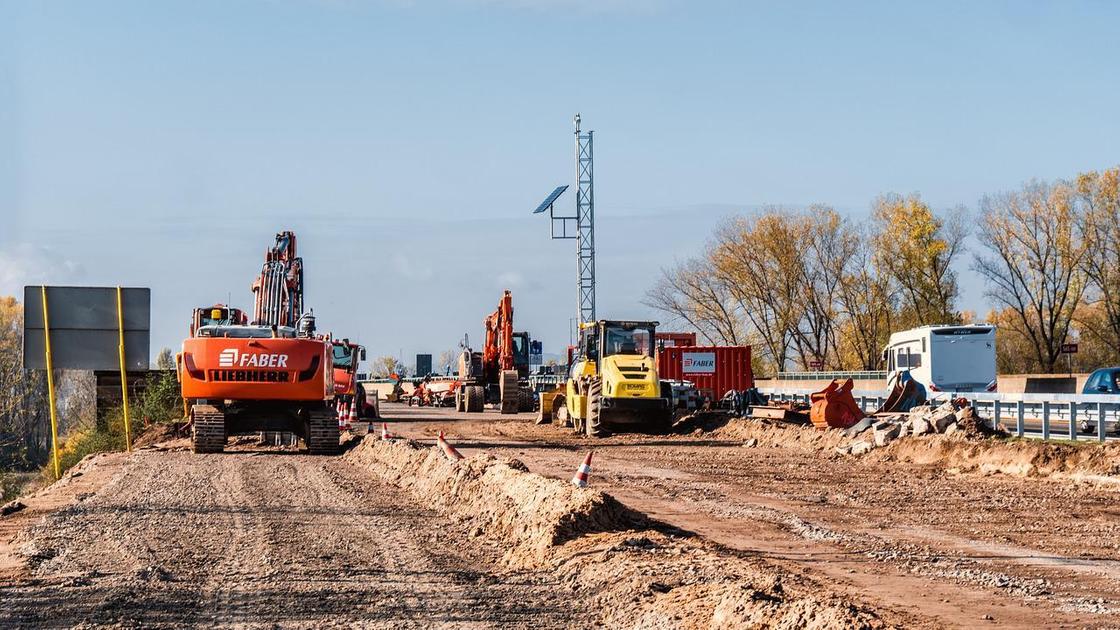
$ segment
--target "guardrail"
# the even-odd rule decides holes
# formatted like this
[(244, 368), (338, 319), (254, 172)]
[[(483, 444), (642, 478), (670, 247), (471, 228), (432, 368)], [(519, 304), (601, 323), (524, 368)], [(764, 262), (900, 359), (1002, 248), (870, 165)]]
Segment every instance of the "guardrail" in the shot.
[(774, 378), (777, 380), (845, 380), (849, 378), (856, 380), (885, 380), (889, 372), (883, 371), (799, 371), (797, 372), (779, 372)]
[[(961, 398), (968, 400), (978, 415), (988, 421), (990, 427), (1001, 423), (1019, 437), (1068, 440), (1091, 439), (1103, 442), (1109, 439), (1120, 439), (1120, 395), (997, 393), (953, 393), (941, 392), (931, 400), (935, 403)], [(796, 401), (808, 403), (812, 390), (799, 389), (759, 388), (760, 392), (769, 396), (772, 401)], [(863, 412), (873, 412), (886, 401), (883, 392), (854, 390), (852, 393)]]

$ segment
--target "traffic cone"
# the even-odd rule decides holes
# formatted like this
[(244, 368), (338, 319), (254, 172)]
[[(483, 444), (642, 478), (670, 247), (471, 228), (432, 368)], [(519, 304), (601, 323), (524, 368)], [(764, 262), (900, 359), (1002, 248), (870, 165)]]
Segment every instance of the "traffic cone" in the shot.
[(583, 463), (579, 466), (575, 475), (570, 482), (577, 487), (584, 488), (588, 486), (588, 480), (591, 470), (591, 463), (593, 451), (590, 451), (587, 455)]
[(341, 399), (336, 401), (336, 413), (338, 421), (339, 429), (342, 430), (345, 428), (345, 424), (344, 405)]
[(389, 432), (386, 423), (382, 423), (381, 434), (381, 440), (390, 440), (395, 437)]
[(437, 443), (449, 459), (454, 460), (460, 460), (465, 457), (446, 441), (443, 431), (440, 431), (438, 435)]
[(348, 429), (358, 422), (358, 413), (357, 400), (356, 396), (352, 399), (349, 411), (348, 418), (346, 424)]

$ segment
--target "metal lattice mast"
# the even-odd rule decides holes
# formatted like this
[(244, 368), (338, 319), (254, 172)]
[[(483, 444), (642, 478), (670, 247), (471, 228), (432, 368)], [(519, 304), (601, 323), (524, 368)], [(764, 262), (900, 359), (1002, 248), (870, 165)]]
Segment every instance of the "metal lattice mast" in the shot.
[(578, 283), (578, 314), (581, 322), (596, 321), (595, 294), (595, 249), (594, 226), (593, 148), (593, 131), (581, 132), (580, 125), (581, 119), (578, 112), (574, 119), (576, 144), (576, 176), (577, 181), (576, 202), (577, 231)]

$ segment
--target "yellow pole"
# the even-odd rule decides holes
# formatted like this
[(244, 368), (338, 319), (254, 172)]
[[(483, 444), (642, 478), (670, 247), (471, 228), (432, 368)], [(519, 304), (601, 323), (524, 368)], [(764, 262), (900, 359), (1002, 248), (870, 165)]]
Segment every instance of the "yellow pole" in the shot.
[(45, 286), (41, 286), (41, 291), (44, 327), (45, 353), (47, 378), (52, 441), (53, 464), (56, 481), (61, 477), (60, 464), (58, 449), (58, 438), (55, 393), (53, 379), (53, 366), (50, 337), (47, 292)]
[(124, 423), (126, 446), (126, 451), (131, 452), (131, 435), (130, 426), (129, 403), (127, 384), (127, 378), (125, 358), (125, 344), (123, 322), (122, 289), (119, 285), (116, 292), (118, 316), (119, 354), (120, 373), (122, 392)]

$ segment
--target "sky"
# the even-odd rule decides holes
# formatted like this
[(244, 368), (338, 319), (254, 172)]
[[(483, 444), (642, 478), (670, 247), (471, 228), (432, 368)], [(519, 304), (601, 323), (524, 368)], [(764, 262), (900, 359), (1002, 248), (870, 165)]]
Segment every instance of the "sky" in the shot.
[[(555, 186), (574, 183), (573, 115), (594, 131), (599, 316), (621, 318), (659, 317), (640, 301), (663, 267), (704, 252), (713, 228), (727, 217), (765, 205), (830, 204), (859, 222), (882, 192), (918, 193), (936, 209), (977, 206), (982, 196), (1012, 189), (1033, 178), (1054, 179), (1115, 165), (1120, 138), (1120, 4), (1108, 2), (711, 2), (675, 0), (249, 0), (52, 2), (0, 0), (0, 294), (21, 295), (25, 283), (152, 287), (152, 349), (180, 346), (193, 308), (220, 301), (251, 308), (250, 285), (277, 230), (296, 230), (307, 275), (307, 296), (322, 329), (361, 340), (372, 355), (446, 351), (466, 333), (477, 340), (504, 287), (513, 290), (516, 327), (530, 331), (550, 353), (562, 353), (576, 309), (575, 242), (549, 240), (547, 219), (529, 213)], [(962, 310), (986, 311), (983, 289), (964, 258), (959, 266)], [(575, 202), (571, 190), (558, 203), (569, 211)]]

